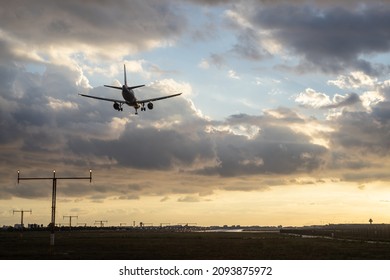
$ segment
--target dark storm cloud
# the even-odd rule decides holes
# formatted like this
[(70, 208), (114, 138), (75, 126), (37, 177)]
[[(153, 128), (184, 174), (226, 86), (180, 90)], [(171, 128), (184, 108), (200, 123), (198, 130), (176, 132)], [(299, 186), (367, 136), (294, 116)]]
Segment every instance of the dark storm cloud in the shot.
[(359, 182), (377, 180), (388, 180), (388, 176), (383, 176), (388, 168), (387, 156), (389, 155), (390, 141), (390, 105), (387, 93), (390, 85), (385, 81), (372, 86), (376, 90), (367, 92), (364, 94), (377, 94), (384, 98), (383, 101), (371, 103), (368, 110), (364, 110), (363, 107), (352, 108), (352, 110), (346, 108), (340, 112), (340, 115), (332, 121), (332, 128), (334, 129), (328, 136), (331, 145), (329, 156), (328, 169), (334, 172), (342, 171), (341, 178), (346, 180)]
[(389, 101), (385, 101), (380, 103), (376, 106), (373, 109), (372, 114), (371, 112), (372, 117), (382, 125), (387, 124), (388, 121), (389, 123), (390, 117), (390, 103)]
[[(13, 174), (11, 182), (15, 179), (16, 170), (20, 169), (25, 172), (35, 170), (36, 174), (44, 174), (49, 170), (71, 163), (85, 166), (85, 160), (71, 156), (66, 151), (66, 143), (72, 135), (85, 134), (85, 131), (77, 130), (77, 124), (81, 121), (87, 124), (89, 120), (82, 111), (77, 110), (77, 104), (70, 102), (72, 91), (75, 96), (77, 89), (70, 77), (74, 76), (69, 69), (59, 67), (48, 67), (46, 72), (39, 74), (32, 74), (19, 67), (0, 64), (0, 77), (6, 79), (0, 90), (0, 131), (0, 156), (1, 168), (9, 174)], [(18, 189), (8, 188), (7, 190), (14, 195), (28, 197), (38, 197), (43, 193), (36, 193), (35, 188), (18, 191)], [(9, 178), (2, 176), (0, 183), (2, 187), (9, 185)], [(51, 100), (56, 100), (55, 106), (50, 104)], [(60, 107), (64, 104), (71, 107)]]
[[(229, 11), (225, 14), (226, 20), (226, 27), (236, 33), (237, 41), (232, 47), (231, 51), (246, 59), (258, 61), (271, 57), (273, 53), (283, 51), (283, 53), (297, 57), (300, 61), (298, 65), (278, 65), (279, 69), (293, 69), (297, 71), (306, 73), (315, 70), (319, 70), (329, 73), (339, 73), (346, 69), (357, 69), (371, 75), (389, 71), (388, 65), (377, 63), (373, 63), (364, 57), (389, 52), (390, 48), (390, 7), (386, 1), (335, 1), (301, 1), (247, 1), (230, 3), (226, 1)], [(275, 49), (275, 43), (279, 45), (279, 50)]]
[[(122, 0), (113, 2), (97, 1), (54, 1), (41, 0), (37, 1), (19, 1), (7, 2), (6, 7), (0, 11), (0, 50), (4, 49), (4, 44), (31, 45), (32, 49), (39, 47), (44, 48), (55, 46), (62, 48), (79, 46), (79, 51), (87, 45), (91, 48), (98, 48), (98, 54), (102, 57), (110, 54), (101, 47), (116, 46), (127, 46), (134, 51), (148, 49), (153, 47), (160, 42), (165, 42), (173, 39), (184, 31), (186, 24), (185, 18), (181, 16), (177, 4), (170, 1), (128, 1)], [(6, 46), (4, 52), (15, 53)]]
[[(218, 165), (213, 167), (207, 167), (199, 171), (200, 174), (205, 174), (209, 175), (216, 174), (227, 177), (260, 174), (289, 174), (303, 172), (310, 172), (319, 168), (324, 164), (323, 156), (328, 151), (324, 147), (310, 143), (310, 138), (303, 134), (295, 132), (290, 129), (288, 125), (296, 122), (291, 120), (285, 122), (267, 115), (260, 117), (241, 115), (233, 116), (224, 124), (231, 124), (244, 126), (250, 124), (258, 126), (259, 132), (251, 138), (243, 135), (236, 135), (229, 133), (220, 133), (215, 137), (216, 147), (216, 155), (218, 159)], [(305, 122), (301, 118), (297, 123)], [(281, 114), (286, 110), (280, 109)]]
[(361, 55), (368, 55), (388, 52), (390, 48), (390, 9), (389, 5), (372, 5), (368, 4), (364, 6), (357, 6), (349, 9), (339, 6), (320, 8), (313, 5), (279, 5), (260, 10), (252, 18), (254, 24), (260, 28), (264, 28), (272, 32), (272, 37), (296, 54), (303, 57), (301, 64), (301, 69), (316, 68), (326, 72), (339, 72), (347, 68), (358, 69), (370, 74), (375, 73), (375, 65), (361, 58)]
[[(209, 175), (219, 175), (228, 177), (244, 175), (269, 174), (290, 174), (296, 172), (310, 171), (320, 168), (323, 163), (322, 156), (326, 152), (325, 148), (310, 143), (310, 138), (300, 133), (293, 132), (287, 125), (297, 123), (301, 124), (306, 121), (297, 116), (293, 111), (281, 108), (277, 112), (280, 118), (275, 118), (270, 114), (261, 117), (257, 116), (237, 115), (221, 122), (206, 121), (197, 115), (186, 106), (184, 100), (177, 99), (176, 101), (172, 100), (171, 105), (161, 103), (156, 106), (173, 106), (172, 111), (187, 111), (186, 119), (176, 125), (158, 128), (153, 126), (153, 121), (164, 118), (158, 111), (142, 116), (146, 119), (128, 123), (124, 131), (118, 139), (103, 139), (75, 137), (68, 141), (68, 146), (72, 153), (85, 156), (91, 156), (108, 157), (122, 167), (129, 167), (142, 170), (171, 170), (175, 168), (191, 170), (198, 174)], [(218, 127), (229, 127), (233, 132), (226, 132)], [(257, 130), (261, 132), (248, 138), (245, 134), (253, 134)], [(170, 110), (164, 110), (165, 114)], [(205, 133), (211, 128), (211, 132)]]
[[(62, 174), (73, 174), (81, 168), (89, 169), (91, 166), (99, 170), (103, 168), (133, 168), (141, 170), (168, 170), (190, 166), (195, 161), (208, 160), (213, 153), (211, 140), (200, 129), (205, 121), (199, 117), (192, 107), (192, 103), (180, 97), (170, 102), (159, 102), (152, 112), (148, 112), (139, 117), (131, 116), (134, 109), (127, 107), (122, 114), (114, 110), (110, 102), (97, 102), (77, 96), (77, 87), (73, 84), (77, 77), (73, 71), (62, 67), (49, 67), (41, 74), (32, 74), (21, 68), (4, 66), (1, 77), (8, 81), (1, 87), (0, 106), (0, 127), (2, 132), (0, 136), (0, 158), (2, 169), (7, 173), (21, 169), (25, 172), (38, 176), (52, 169), (60, 169)], [(90, 197), (91, 193), (101, 192), (109, 196), (117, 194), (122, 198), (133, 198), (146, 193), (157, 193), (143, 183), (127, 184), (108, 182), (106, 185), (94, 185), (93, 189), (64, 183), (61, 192), (67, 195)], [(0, 180), (1, 188), (0, 195), (4, 200), (15, 196), (30, 198), (46, 196), (46, 191), (40, 192), (34, 187), (26, 189), (25, 184), (17, 189), (8, 186), (10, 178), (2, 176)], [(158, 90), (147, 89), (140, 93), (146, 98), (150, 94), (157, 97), (163, 94)], [(107, 95), (107, 89), (95, 88), (89, 94)], [(173, 125), (180, 118), (181, 124)]]
[(387, 1), (326, 1), (310, 1), (304, 0), (288, 1), (284, 0), (276, 1), (259, 0), (255, 1), (221, 1), (193, 0), (201, 4), (217, 5), (224, 4), (226, 8), (225, 13), (225, 27), (236, 34), (236, 42), (227, 53), (219, 54), (227, 60), (232, 53), (251, 61), (259, 61), (269, 58), (274, 54), (280, 52), (299, 59), (299, 63), (295, 65), (282, 64), (277, 66), (278, 69), (293, 70), (302, 73), (306, 73), (318, 70), (328, 73), (341, 73), (345, 70), (359, 70), (371, 75), (377, 75), (390, 72), (389, 65), (369, 61), (369, 56), (390, 52), (390, 7)]
[(154, 170), (168, 170), (175, 166), (185, 166), (190, 165), (196, 160), (208, 159), (212, 153), (210, 140), (206, 138), (202, 139), (194, 139), (189, 135), (185, 133), (180, 133), (180, 130), (165, 129), (161, 130), (154, 128), (139, 128), (128, 126), (125, 133), (122, 134), (118, 140), (94, 140), (84, 141), (80, 139), (71, 141), (70, 145), (73, 151), (77, 153), (88, 153), (100, 156), (106, 156), (116, 160), (119, 165), (141, 169)]
[[(29, 151), (42, 150), (46, 150), (62, 142), (61, 138), (65, 132), (60, 128), (65, 128), (73, 125), (72, 122), (77, 122), (81, 114), (72, 115), (58, 107), (52, 107), (49, 100), (56, 100), (59, 107), (64, 102), (71, 106), (77, 107), (77, 105), (67, 101), (71, 92), (76, 93), (77, 89), (68, 77), (69, 70), (63, 69), (59, 72), (54, 71), (55, 67), (49, 67), (46, 72), (41, 75), (28, 73), (21, 69), (13, 68), (10, 66), (0, 66), (0, 70), (5, 68), (15, 70), (14, 75), (6, 75), (7, 83), (3, 84), (1, 91), (0, 113), (2, 117), (0, 125), (4, 133), (0, 136), (0, 140), (3, 144), (10, 143), (21, 143), (21, 148)], [(67, 108), (75, 113), (78, 111)], [(56, 77), (53, 79), (54, 72)]]
[[(389, 115), (390, 107), (389, 101), (375, 106), (372, 112), (344, 112), (337, 122), (337, 130), (331, 134), (334, 147), (335, 146), (342, 146), (346, 151), (357, 152), (357, 154), (364, 153), (373, 153), (379, 156), (384, 156), (388, 155), (390, 146), (390, 113)], [(381, 113), (377, 114), (379, 110)]]

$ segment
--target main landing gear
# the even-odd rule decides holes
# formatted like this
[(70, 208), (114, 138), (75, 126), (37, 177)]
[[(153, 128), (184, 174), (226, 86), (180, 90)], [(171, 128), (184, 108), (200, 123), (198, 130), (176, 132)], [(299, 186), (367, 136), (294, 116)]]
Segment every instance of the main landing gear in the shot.
[[(138, 110), (140, 107), (141, 111), (146, 111), (145, 103), (140, 104), (142, 105), (138, 104), (134, 105), (135, 111), (136, 116), (138, 114)], [(123, 111), (123, 104), (116, 102), (114, 102), (113, 107), (115, 110), (119, 111)], [(155, 107), (154, 106), (152, 102), (148, 102), (147, 104), (147, 108), (150, 110), (151, 110)]]
[(116, 103), (116, 101), (113, 105), (113, 108), (118, 111), (123, 111), (122, 104)]
[[(154, 106), (152, 102), (149, 102), (147, 105), (148, 109), (151, 110), (152, 110)], [(141, 111), (146, 111), (145, 104), (143, 103), (142, 102)]]

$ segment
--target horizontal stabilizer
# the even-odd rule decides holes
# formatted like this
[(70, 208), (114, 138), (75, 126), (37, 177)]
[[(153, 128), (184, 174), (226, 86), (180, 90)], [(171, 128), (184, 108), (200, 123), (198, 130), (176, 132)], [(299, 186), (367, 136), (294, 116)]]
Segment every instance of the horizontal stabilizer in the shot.
[(117, 89), (122, 90), (122, 87), (107, 85), (103, 85), (106, 87)]
[(138, 85), (136, 86), (132, 86), (127, 88), (130, 89), (132, 89), (130, 90), (137, 88), (139, 88), (144, 86), (146, 85)]

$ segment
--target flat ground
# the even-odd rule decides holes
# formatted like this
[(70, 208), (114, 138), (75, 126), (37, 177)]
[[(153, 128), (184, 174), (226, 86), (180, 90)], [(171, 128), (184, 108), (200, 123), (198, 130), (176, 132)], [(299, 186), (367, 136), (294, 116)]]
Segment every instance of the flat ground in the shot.
[(132, 260), (138, 259), (145, 260), (153, 259), (170, 260), (223, 259), (227, 260), (244, 259), (305, 260), (317, 259), (326, 260), (361, 259), (365, 260), (374, 259), (390, 259), (390, 243), (370, 243), (362, 241), (348, 241), (319, 238), (305, 238), (276, 233), (252, 232), (231, 233), (221, 232), (217, 233), (195, 232), (170, 233), (150, 232), (110, 231), (85, 231), (57, 232), (55, 236), (55, 247), (49, 245), (50, 232), (24, 232), (22, 239), (19, 232), (0, 232), (0, 259), (46, 260), (55, 259), (65, 260), (69, 259), (74, 260), (82, 259), (87, 260), (119, 260), (123, 259)]

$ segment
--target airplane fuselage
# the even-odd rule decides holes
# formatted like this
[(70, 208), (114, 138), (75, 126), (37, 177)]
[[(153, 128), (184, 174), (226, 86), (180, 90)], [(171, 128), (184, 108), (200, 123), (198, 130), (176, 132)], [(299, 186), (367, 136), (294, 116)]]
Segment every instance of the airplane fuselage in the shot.
[(138, 105), (136, 101), (137, 101), (135, 97), (134, 92), (131, 88), (130, 90), (126, 85), (123, 85), (122, 90), (122, 95), (124, 99), (125, 101), (126, 99), (126, 104), (133, 107)]

